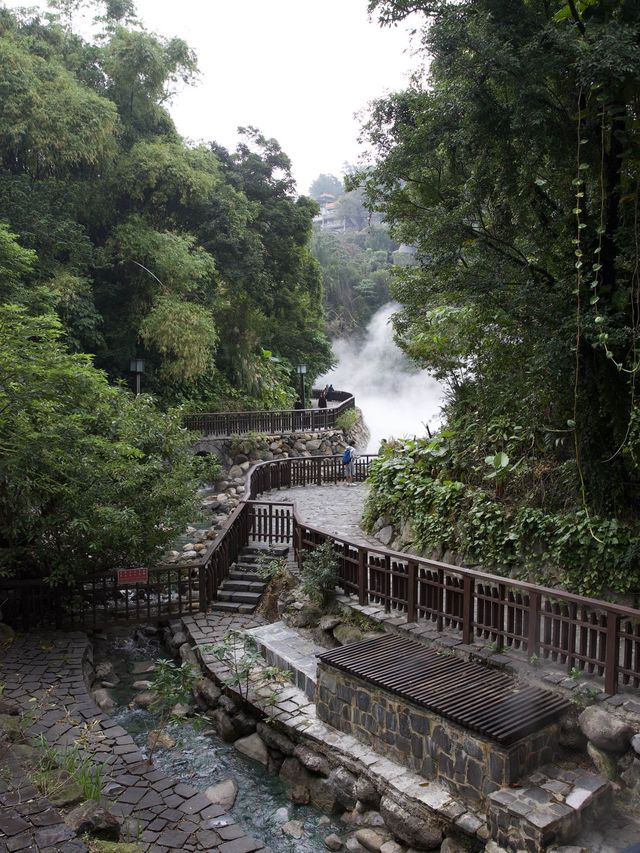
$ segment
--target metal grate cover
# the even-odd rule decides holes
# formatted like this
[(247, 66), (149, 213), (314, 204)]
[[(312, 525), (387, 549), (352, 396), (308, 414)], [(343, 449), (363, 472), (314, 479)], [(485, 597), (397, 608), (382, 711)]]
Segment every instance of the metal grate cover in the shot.
[(390, 633), (380, 637), (331, 650), (317, 656), (323, 663), (354, 675), (376, 686), (381, 687), (409, 701), (426, 708), (460, 725), (507, 746), (557, 720), (570, 706), (562, 696), (531, 686), (518, 687), (508, 674), (483, 665), (436, 652), (418, 643)]

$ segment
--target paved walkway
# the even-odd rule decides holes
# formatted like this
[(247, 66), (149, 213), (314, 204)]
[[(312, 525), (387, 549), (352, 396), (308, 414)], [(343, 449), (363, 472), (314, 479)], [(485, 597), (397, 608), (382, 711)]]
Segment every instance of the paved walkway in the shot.
[(364, 504), (369, 488), (367, 484), (361, 483), (350, 486), (343, 482), (335, 484), (326, 484), (319, 486), (301, 486), (276, 490), (262, 494), (256, 499), (267, 502), (289, 501), (295, 503), (298, 514), (303, 521), (311, 526), (320, 528), (336, 535), (347, 537), (357, 544), (369, 545), (378, 548), (382, 547), (380, 541), (365, 534), (360, 525)]
[[(194, 787), (176, 781), (150, 766), (128, 733), (99, 710), (88, 693), (83, 674), (83, 661), (89, 649), (88, 637), (79, 633), (19, 636), (0, 659), (0, 680), (5, 686), (3, 698), (25, 711), (26, 735), (42, 735), (50, 744), (63, 749), (79, 746), (94, 764), (102, 767), (103, 793), (109, 802), (111, 811), (123, 818), (126, 834), (142, 848), (160, 853), (176, 850), (228, 853), (248, 853), (265, 850), (263, 842), (249, 837), (233, 819)], [(86, 850), (86, 846), (75, 838), (52, 805), (20, 777), (8, 747), (0, 741), (0, 766), (4, 769), (13, 767), (14, 773), (4, 774), (0, 787), (0, 851), (58, 851), (72, 853)]]

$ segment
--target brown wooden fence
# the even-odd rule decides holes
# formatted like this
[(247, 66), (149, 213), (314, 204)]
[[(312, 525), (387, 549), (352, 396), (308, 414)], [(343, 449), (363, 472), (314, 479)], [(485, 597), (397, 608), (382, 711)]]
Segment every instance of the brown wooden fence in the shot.
[[(333, 543), (339, 567), (339, 585), (346, 594), (355, 596), (362, 605), (373, 604), (406, 622), (422, 625), (429, 631), (453, 634), (464, 644), (480, 642), (496, 649), (520, 651), (528, 660), (552, 661), (566, 668), (603, 677), (606, 692), (613, 693), (624, 687), (640, 688), (640, 610), (571, 594), (555, 588), (548, 588), (367, 545), (362, 545), (303, 523), (294, 511), (293, 524), (294, 542), (299, 558), (329, 538)], [(249, 487), (252, 499), (271, 489), (310, 484), (334, 483), (343, 477), (339, 457), (313, 458), (276, 460), (257, 465), (251, 470)], [(356, 479), (365, 480), (371, 456), (362, 456), (356, 462)]]
[[(192, 431), (214, 436), (226, 436), (251, 432), (271, 434), (279, 434), (300, 431), (314, 432), (335, 428), (337, 419), (347, 410), (355, 407), (355, 398), (348, 392), (334, 391), (334, 399), (340, 403), (336, 406), (324, 409), (310, 408), (302, 410), (290, 410), (212, 413), (193, 413), (184, 415), (185, 426)], [(317, 398), (320, 392), (314, 388), (312, 395)]]
[[(549, 660), (567, 668), (603, 677), (606, 692), (640, 687), (640, 610), (571, 594), (555, 588), (548, 588), (357, 543), (303, 523), (290, 503), (263, 503), (255, 499), (265, 491), (286, 487), (336, 483), (343, 477), (340, 457), (309, 457), (262, 462), (251, 468), (248, 480), (249, 497), (232, 512), (221, 532), (197, 563), (152, 567), (147, 583), (118, 584), (116, 573), (90, 577), (72, 588), (52, 589), (37, 581), (0, 580), (0, 603), (5, 621), (25, 630), (34, 627), (76, 627), (86, 629), (121, 622), (158, 621), (208, 609), (220, 585), (244, 547), (253, 542), (292, 543), (301, 561), (305, 553), (328, 539), (333, 542), (339, 566), (339, 586), (362, 604), (376, 604), (405, 622), (422, 624), (427, 632), (451, 633), (463, 643), (483, 642), (499, 650), (517, 650), (529, 659)], [(355, 480), (365, 480), (372, 456), (361, 456), (355, 462)]]

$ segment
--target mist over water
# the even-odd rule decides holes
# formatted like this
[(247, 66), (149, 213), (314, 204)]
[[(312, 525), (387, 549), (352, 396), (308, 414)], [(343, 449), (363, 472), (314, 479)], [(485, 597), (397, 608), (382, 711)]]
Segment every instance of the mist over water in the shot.
[(442, 390), (438, 382), (423, 371), (416, 371), (394, 342), (390, 318), (399, 307), (398, 303), (386, 303), (372, 318), (367, 328), (364, 342), (344, 338), (333, 341), (333, 349), (338, 361), (337, 367), (316, 381), (319, 387), (331, 382), (336, 389), (352, 392), (361, 411), (372, 436), (367, 451), (376, 453), (382, 439), (421, 436), (426, 435), (426, 423), (432, 431), (439, 424)]

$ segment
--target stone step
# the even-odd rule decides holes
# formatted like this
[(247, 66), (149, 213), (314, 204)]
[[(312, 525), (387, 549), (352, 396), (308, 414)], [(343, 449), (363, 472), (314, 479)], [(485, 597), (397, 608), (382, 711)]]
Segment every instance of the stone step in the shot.
[(220, 588), (221, 589), (242, 592), (255, 592), (262, 594), (266, 586), (264, 582), (252, 580), (244, 578), (233, 577), (227, 577), (224, 581)]
[(229, 570), (228, 579), (234, 581), (238, 581), (259, 582), (264, 584), (264, 582), (259, 575), (253, 572), (234, 569)]
[(293, 683), (311, 699), (315, 698), (316, 676), (317, 665), (316, 654), (326, 650), (316, 645), (282, 622), (278, 622), (251, 629), (244, 632), (253, 637), (261, 654), (269, 664), (291, 672)]
[(217, 601), (232, 601), (239, 604), (252, 604), (255, 606), (259, 601), (261, 596), (261, 592), (239, 592), (231, 590), (226, 590), (223, 586), (219, 588), (217, 596)]
[(256, 559), (266, 556), (269, 557), (286, 557), (289, 550), (289, 546), (284, 544), (282, 545), (266, 544), (264, 545), (257, 544), (245, 547), (242, 552), (243, 556)]
[(240, 570), (245, 571), (255, 572), (259, 564), (256, 562), (247, 562), (244, 556), (234, 564), (235, 568)]
[(210, 610), (220, 612), (239, 613), (241, 605), (238, 603), (231, 601), (222, 601), (216, 600), (211, 606)]

